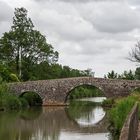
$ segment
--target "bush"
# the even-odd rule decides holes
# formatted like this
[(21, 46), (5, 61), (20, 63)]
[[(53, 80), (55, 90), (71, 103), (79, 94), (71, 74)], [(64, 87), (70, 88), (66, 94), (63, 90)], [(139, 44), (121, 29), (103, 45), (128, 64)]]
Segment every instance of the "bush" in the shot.
[(136, 101), (135, 98), (136, 97), (129, 96), (129, 97), (122, 99), (118, 101), (117, 102), (115, 106), (115, 107), (112, 108), (109, 112), (109, 119), (114, 129), (115, 130), (113, 130), (115, 134), (119, 135), (123, 125), (128, 114), (131, 110)]
[(21, 109), (21, 103), (18, 97), (17, 97), (13, 95), (8, 95), (7, 93), (7, 96), (5, 96), (3, 104), (4, 105), (4, 109), (7, 110), (16, 110)]
[(107, 99), (103, 101), (102, 104), (103, 107), (111, 107), (115, 104), (115, 100), (113, 99)]
[(18, 97), (9, 92), (8, 89), (7, 85), (4, 83), (3, 82), (0, 86), (0, 110), (16, 110), (21, 108), (21, 103)]
[(24, 98), (19, 98), (19, 99), (21, 103), (21, 107), (24, 108), (28, 108), (29, 106), (28, 101)]
[(11, 75), (10, 73), (10, 80), (13, 82), (19, 82), (19, 80), (17, 76), (17, 75), (12, 73)]
[(28, 93), (24, 93), (21, 97), (23, 98), (28, 102), (29, 106), (41, 106), (42, 104), (42, 100), (39, 95), (33, 92), (26, 92)]

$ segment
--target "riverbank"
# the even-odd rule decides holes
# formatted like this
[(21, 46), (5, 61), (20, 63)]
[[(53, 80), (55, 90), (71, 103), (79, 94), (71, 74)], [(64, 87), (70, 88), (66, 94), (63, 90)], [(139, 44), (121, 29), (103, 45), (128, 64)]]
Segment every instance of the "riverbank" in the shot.
[[(108, 115), (110, 124), (109, 128), (112, 133), (114, 138), (116, 139), (114, 140), (118, 139), (123, 125), (128, 114), (131, 110), (135, 103), (136, 102), (138, 102), (140, 107), (140, 94), (139, 92), (136, 92), (127, 97), (114, 100), (113, 105), (112, 103), (112, 108), (109, 110)], [(139, 119), (140, 117), (140, 110), (139, 112)]]

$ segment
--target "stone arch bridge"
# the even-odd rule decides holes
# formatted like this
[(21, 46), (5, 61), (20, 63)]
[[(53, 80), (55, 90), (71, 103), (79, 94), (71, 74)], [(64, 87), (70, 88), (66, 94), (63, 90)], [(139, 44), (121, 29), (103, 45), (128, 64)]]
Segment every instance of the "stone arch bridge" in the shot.
[(104, 95), (108, 98), (121, 96), (121, 97), (129, 95), (130, 92), (140, 87), (140, 81), (138, 80), (129, 80), (109, 79), (100, 78), (88, 77), (77, 77), (75, 78), (68, 78), (60, 79), (46, 80), (32, 81), (16, 83), (9, 84), (9, 89), (15, 94), (19, 96), (19, 95), (23, 94), (28, 91), (33, 91), (37, 93), (42, 99), (43, 101), (43, 105), (65, 105), (65, 102), (68, 96), (70, 91), (77, 87), (81, 85), (89, 85), (94, 86), (98, 88), (103, 91)]

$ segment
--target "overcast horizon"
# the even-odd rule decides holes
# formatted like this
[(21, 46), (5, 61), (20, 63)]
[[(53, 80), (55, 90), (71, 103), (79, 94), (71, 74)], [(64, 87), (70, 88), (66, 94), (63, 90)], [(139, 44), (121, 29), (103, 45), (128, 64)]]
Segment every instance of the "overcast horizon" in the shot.
[(28, 10), (28, 17), (30, 17), (33, 22), (35, 29), (39, 30), (42, 34), (46, 36), (48, 44), (49, 43), (53, 45), (55, 51), (56, 49), (59, 53), (59, 59), (58, 63), (82, 70), (89, 68), (93, 69), (96, 77), (102, 77), (113, 69), (116, 72), (121, 73), (125, 70), (136, 70), (136, 63), (131, 62), (127, 59), (131, 50), (140, 39), (140, 0), (75, 0), (24, 0), (20, 1), (16, 0), (0, 0), (0, 38), (3, 33), (9, 31), (12, 24), (12, 19), (14, 15), (14, 8), (23, 7)]

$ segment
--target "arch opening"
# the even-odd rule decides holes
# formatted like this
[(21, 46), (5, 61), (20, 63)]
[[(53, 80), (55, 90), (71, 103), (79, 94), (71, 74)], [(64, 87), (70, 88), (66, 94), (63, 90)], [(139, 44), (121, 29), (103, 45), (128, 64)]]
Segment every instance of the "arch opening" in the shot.
[(81, 85), (74, 87), (68, 92), (66, 97), (65, 99), (65, 103), (71, 100), (76, 99), (86, 98), (97, 97), (106, 97), (103, 91), (100, 87), (97, 87), (93, 85), (92, 85), (85, 84)]
[(42, 106), (43, 102), (43, 101), (39, 94), (33, 91), (25, 91), (27, 92), (23, 92), (19, 97), (23, 103), (23, 105), (27, 106), (27, 105), (31, 107), (34, 106)]

